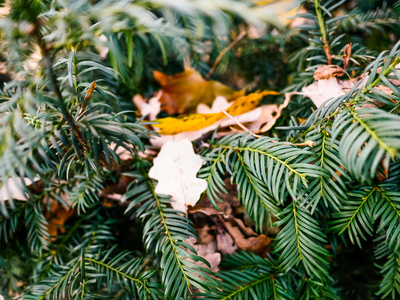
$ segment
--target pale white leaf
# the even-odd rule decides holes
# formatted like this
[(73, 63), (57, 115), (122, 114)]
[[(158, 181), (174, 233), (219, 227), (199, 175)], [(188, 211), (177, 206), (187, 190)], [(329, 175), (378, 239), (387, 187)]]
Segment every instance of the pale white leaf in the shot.
[(136, 95), (133, 97), (133, 101), (139, 110), (141, 115), (144, 116), (149, 116), (149, 120), (151, 121), (155, 120), (157, 116), (161, 109), (161, 104), (159, 100), (162, 94), (162, 91), (159, 91), (155, 97), (153, 97), (146, 102), (141, 95)]
[(199, 199), (201, 194), (207, 187), (207, 182), (203, 179), (198, 179), (196, 176), (203, 163), (201, 156), (194, 153), (193, 146), (189, 139), (184, 139), (180, 141), (167, 141), (162, 147), (158, 155), (154, 160), (154, 164), (149, 172), (149, 176), (159, 181), (154, 191), (159, 194), (171, 195), (174, 201), (171, 203), (173, 208), (187, 213), (187, 205), (195, 205)]
[(34, 178), (34, 181), (28, 178), (22, 178), (24, 179), (18, 178), (10, 178), (5, 181), (3, 181), (3, 184), (0, 189), (0, 201), (5, 201), (11, 199), (18, 200), (22, 200), (26, 201), (28, 199), (27, 198), (25, 194), (22, 190), (24, 186), (28, 186), (30, 185), (35, 181), (39, 179), (40, 178)]

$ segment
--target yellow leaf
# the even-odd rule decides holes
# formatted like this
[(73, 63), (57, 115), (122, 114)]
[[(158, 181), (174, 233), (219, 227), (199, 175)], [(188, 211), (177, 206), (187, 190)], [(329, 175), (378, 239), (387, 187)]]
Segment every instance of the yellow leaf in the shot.
[[(187, 131), (195, 131), (211, 125), (220, 120), (225, 118), (227, 116), (222, 112), (217, 113), (205, 114), (199, 114), (183, 115), (176, 118), (171, 117), (154, 120), (159, 124), (154, 124), (153, 127), (159, 128), (159, 133), (171, 135)], [(258, 106), (263, 97), (267, 95), (279, 95), (279, 93), (274, 91), (265, 91), (261, 92), (257, 92), (241, 97), (234, 101), (232, 105), (226, 110), (231, 116), (236, 116), (241, 115), (254, 109)]]

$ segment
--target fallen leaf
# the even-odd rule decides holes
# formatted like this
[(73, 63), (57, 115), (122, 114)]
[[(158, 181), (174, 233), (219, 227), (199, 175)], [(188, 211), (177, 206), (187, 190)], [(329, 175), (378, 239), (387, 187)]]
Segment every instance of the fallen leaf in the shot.
[[(149, 140), (153, 146), (160, 147), (168, 141), (179, 141), (183, 139), (188, 139), (192, 141), (197, 140), (202, 138), (219, 127), (222, 128), (237, 124), (234, 120), (226, 117), (206, 127), (202, 128), (198, 130), (190, 131), (185, 131), (175, 134), (170, 135), (164, 134), (158, 137), (153, 137)], [(243, 123), (251, 122), (259, 118), (261, 114), (261, 108), (256, 108), (256, 109), (238, 116), (236, 117), (236, 121)]]
[[(343, 81), (339, 81), (336, 77), (332, 77), (328, 79), (323, 79), (316, 81), (310, 85), (302, 88), (303, 95), (309, 97), (313, 102), (318, 109), (322, 104), (329, 99), (333, 99), (340, 96), (344, 95), (345, 93), (344, 89), (348, 89), (350, 84), (343, 85)], [(354, 86), (355, 82), (350, 83)]]
[(161, 110), (161, 106), (160, 99), (162, 93), (160, 90), (155, 97), (153, 97), (146, 102), (142, 96), (140, 95), (136, 95), (133, 97), (133, 101), (136, 106), (139, 110), (141, 115), (144, 116), (148, 116), (150, 121), (152, 121), (156, 119), (156, 117)]
[(225, 178), (224, 182), (227, 193), (218, 194), (218, 196), (221, 200), (221, 202), (216, 202), (220, 210), (217, 210), (212, 204), (206, 194), (204, 194), (198, 203), (194, 206), (189, 208), (188, 212), (193, 214), (197, 212), (201, 212), (208, 216), (221, 214), (224, 216), (228, 217), (232, 214), (232, 210), (233, 210), (242, 205), (238, 199), (237, 192), (237, 186), (231, 183), (230, 178)]
[(225, 226), (227, 230), (230, 234), (239, 248), (245, 251), (250, 251), (256, 254), (261, 255), (265, 254), (267, 246), (271, 243), (272, 239), (263, 234), (261, 234), (255, 237), (250, 237), (246, 238), (244, 234), (241, 231), (239, 227), (234, 226), (229, 222), (225, 222)]
[[(289, 96), (285, 94), (285, 100), (278, 108), (276, 105), (272, 105), (274, 106), (268, 105), (262, 106), (262, 112), (260, 117), (257, 121), (253, 122), (254, 130), (256, 133), (260, 133), (265, 132), (271, 129), (275, 123), (277, 119), (281, 116), (282, 110), (286, 107), (287, 107), (290, 101), (290, 96)], [(262, 128), (256, 129), (259, 125)], [(248, 128), (252, 131), (253, 129)]]
[(26, 201), (27, 199), (26, 195), (20, 190), (22, 190), (24, 186), (28, 188), (32, 184), (40, 178), (36, 177), (35, 177), (33, 181), (30, 179), (25, 177), (21, 179), (20, 177), (16, 178), (10, 178), (4, 181), (2, 181), (2, 185), (0, 189), (0, 201), (5, 201), (10, 199), (17, 200), (21, 200)]
[(328, 79), (334, 77), (339, 77), (344, 75), (346, 71), (339, 66), (335, 65), (320, 65), (314, 73), (314, 79), (317, 80)]
[(344, 63), (344, 69), (346, 70), (348, 68), (351, 56), (352, 48), (352, 43), (350, 43), (345, 45), (343, 52), (344, 53), (342, 58)]
[(166, 111), (169, 115), (195, 112), (197, 105), (203, 103), (211, 105), (214, 100), (217, 96), (224, 96), (229, 100), (233, 100), (241, 96), (243, 96), (245, 91), (235, 91), (224, 85), (216, 81), (207, 81), (194, 69), (186, 66), (183, 72), (170, 76), (158, 71), (153, 72), (155, 79), (158, 81), (162, 88), (162, 92), (160, 97), (160, 101), (163, 106), (162, 109)]
[(198, 237), (197, 242), (200, 244), (204, 244), (213, 243), (215, 239), (214, 235), (210, 234), (210, 231), (215, 231), (216, 227), (211, 228), (207, 225), (204, 226), (204, 227), (197, 229)]
[(240, 219), (236, 218), (232, 218), (231, 220), (242, 232), (246, 237), (256, 237), (257, 235), (251, 227), (245, 225), (243, 221)]
[(218, 251), (225, 255), (226, 254), (232, 254), (236, 252), (238, 248), (231, 235), (224, 230), (220, 229), (219, 231), (218, 229), (217, 240), (217, 251)]
[(187, 213), (187, 205), (195, 205), (199, 199), (202, 192), (207, 188), (207, 184), (206, 180), (197, 178), (196, 175), (203, 163), (201, 156), (194, 153), (192, 143), (187, 139), (179, 141), (171, 141), (164, 144), (156, 158), (154, 158), (154, 164), (149, 172), (149, 176), (159, 181), (154, 191), (159, 194), (171, 195), (173, 200), (171, 204), (174, 209)]
[(219, 270), (218, 266), (221, 261), (221, 254), (218, 252), (216, 252), (216, 245), (214, 242), (205, 244), (196, 244), (196, 239), (192, 237), (190, 237), (186, 242), (190, 245), (196, 250), (197, 254), (208, 261), (211, 267), (210, 269), (207, 265), (200, 261), (194, 262), (198, 265), (208, 269), (214, 272), (218, 272)]
[[(158, 133), (161, 134), (171, 135), (187, 131), (196, 131), (212, 125), (213, 124), (225, 118), (227, 116), (221, 111), (217, 113), (184, 115), (174, 118), (170, 117), (154, 120), (159, 124), (154, 124), (153, 127), (159, 129)], [(253, 110), (257, 107), (264, 96), (269, 95), (279, 95), (279, 93), (272, 91), (265, 91), (261, 92), (257, 92), (238, 98), (226, 111), (233, 116), (237, 116), (242, 115)]]
[[(48, 231), (53, 240), (58, 235), (58, 231), (65, 234), (64, 224), (70, 217), (76, 213), (76, 209), (73, 209), (69, 207), (65, 207), (61, 205), (58, 201), (51, 199), (50, 202), (50, 211), (46, 213), (45, 217), (48, 221), (47, 228), (48, 226)], [(64, 198), (68, 198), (65, 195)], [(64, 196), (60, 195), (62, 198)]]
[(117, 183), (112, 184), (108, 184), (100, 193), (99, 196), (106, 199), (113, 200), (123, 201), (126, 199), (125, 198), (121, 196), (126, 192), (128, 185), (133, 181), (132, 177), (124, 175), (121, 175), (118, 180)]

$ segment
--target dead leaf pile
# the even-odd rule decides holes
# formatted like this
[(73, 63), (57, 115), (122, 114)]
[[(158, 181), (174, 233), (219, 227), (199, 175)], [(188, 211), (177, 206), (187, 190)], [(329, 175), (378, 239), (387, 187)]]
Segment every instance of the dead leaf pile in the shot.
[[(217, 128), (228, 128), (227, 132), (243, 131), (243, 129), (237, 128), (237, 124), (244, 124), (248, 130), (256, 133), (265, 132), (272, 128), (284, 108), (288, 105), (289, 99), (279, 106), (274, 104), (268, 105), (259, 105), (264, 96), (280, 94), (273, 91), (265, 91), (257, 92), (244, 96), (244, 91), (234, 91), (217, 82), (204, 80), (198, 72), (190, 68), (186, 67), (184, 72), (170, 76), (157, 71), (153, 74), (162, 87), (156, 96), (147, 101), (137, 94), (133, 100), (142, 116), (148, 116), (149, 120), (154, 121), (153, 129), (159, 133), (160, 137), (152, 138), (151, 143), (158, 148), (168, 141), (177, 141), (185, 139), (197, 140), (202, 138)], [(172, 117), (156, 119), (157, 114), (163, 110), (173, 115), (177, 113), (191, 113)]]
[[(238, 201), (236, 186), (230, 184), (229, 180), (225, 180), (226, 188), (229, 193), (219, 195), (222, 201), (219, 205), (220, 210), (217, 210), (211, 203), (205, 194), (202, 198), (194, 207), (189, 207), (188, 213), (190, 218), (194, 221), (194, 225), (198, 233), (198, 240), (192, 239), (188, 241), (196, 250), (199, 254), (210, 262), (212, 271), (218, 271), (218, 265), (222, 255), (231, 254), (239, 250), (250, 251), (265, 257), (269, 250), (269, 245), (273, 239), (265, 234), (257, 234), (251, 227), (252, 223), (249, 219), (242, 204)], [(278, 234), (275, 230), (272, 234)]]

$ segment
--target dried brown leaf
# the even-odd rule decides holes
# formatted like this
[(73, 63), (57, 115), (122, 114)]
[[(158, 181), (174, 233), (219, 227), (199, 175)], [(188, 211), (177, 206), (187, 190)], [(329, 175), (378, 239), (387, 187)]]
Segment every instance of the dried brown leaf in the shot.
[(231, 235), (224, 230), (220, 229), (217, 234), (217, 251), (218, 251), (225, 255), (226, 254), (232, 254), (236, 252), (238, 248)]
[(344, 53), (342, 58), (344, 63), (344, 69), (346, 70), (348, 68), (351, 56), (352, 48), (352, 43), (348, 43), (350, 44), (346, 44), (343, 51)]
[(315, 80), (328, 79), (334, 77), (339, 77), (344, 75), (345, 74), (345, 70), (339, 66), (335, 65), (320, 65), (314, 73), (314, 78)]

